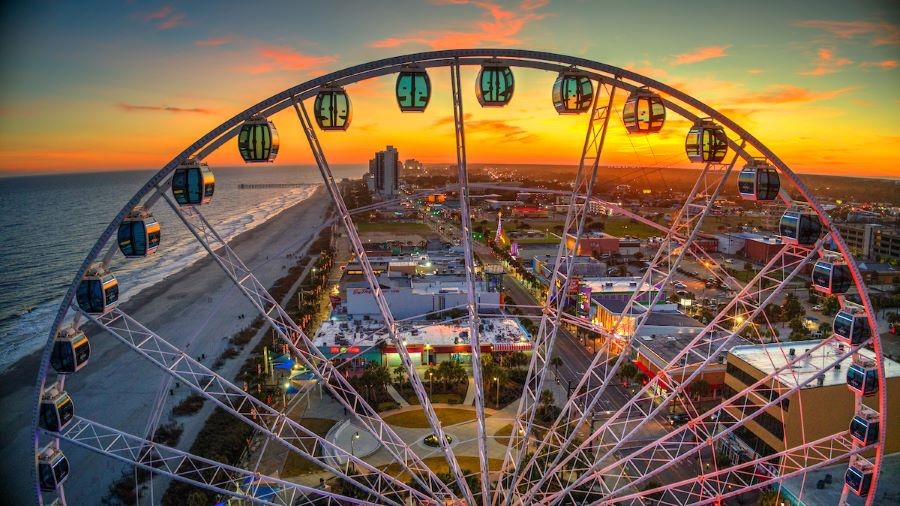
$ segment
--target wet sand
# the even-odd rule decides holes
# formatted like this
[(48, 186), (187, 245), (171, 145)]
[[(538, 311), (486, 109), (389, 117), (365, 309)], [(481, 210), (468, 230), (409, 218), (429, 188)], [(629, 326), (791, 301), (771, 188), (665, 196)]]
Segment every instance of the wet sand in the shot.
[[(196, 358), (205, 355), (204, 364), (209, 367), (226, 347), (229, 336), (251, 323), (256, 311), (211, 258), (205, 258), (188, 268), (143, 291), (122, 305), (122, 309), (171, 343), (184, 349)], [(66, 389), (73, 398), (76, 414), (132, 434), (142, 434), (164, 373), (110, 335), (85, 328), (93, 351), (87, 367), (66, 380)], [(2, 449), (0, 489), (4, 504), (34, 504), (32, 469), (33, 454), (30, 428), (35, 386), (40, 353), (33, 353), (0, 374), (0, 445)], [(302, 250), (331, 215), (328, 198), (321, 186), (312, 196), (253, 229), (241, 234), (231, 241), (231, 246), (266, 287), (286, 273), (297, 260), (286, 256)], [(68, 504), (84, 505), (99, 504), (112, 481), (120, 476), (124, 464), (63, 442), (62, 447), (70, 461), (71, 471), (65, 487)], [(197, 416), (177, 419), (184, 424), (203, 422)], [(176, 393), (175, 400), (188, 394), (183, 385)], [(163, 412), (162, 423), (169, 419), (170, 402)]]

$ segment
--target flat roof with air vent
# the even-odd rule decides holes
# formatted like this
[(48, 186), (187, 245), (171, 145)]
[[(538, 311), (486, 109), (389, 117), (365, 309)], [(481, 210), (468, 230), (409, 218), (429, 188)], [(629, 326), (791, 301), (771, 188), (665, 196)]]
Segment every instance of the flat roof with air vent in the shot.
[[(842, 353), (837, 347), (838, 343), (830, 343), (817, 349), (806, 359), (797, 362), (794, 366), (779, 373), (778, 378), (783, 385), (790, 386), (804, 382), (812, 376), (823, 374), (822, 386), (829, 386), (846, 383), (846, 370), (852, 362), (849, 356), (841, 364), (841, 369), (833, 368), (823, 373), (822, 368), (829, 365), (846, 352), (846, 347)], [(769, 374), (792, 360), (789, 350), (794, 348), (796, 356), (800, 356), (821, 342), (821, 339), (784, 343), (772, 343), (764, 345), (737, 346), (730, 351), (731, 355), (742, 360), (765, 374)], [(885, 377), (900, 377), (900, 363), (885, 358)], [(866, 358), (874, 359), (874, 352), (862, 348), (859, 353)], [(805, 388), (812, 388), (818, 387), (819, 381), (814, 379)]]

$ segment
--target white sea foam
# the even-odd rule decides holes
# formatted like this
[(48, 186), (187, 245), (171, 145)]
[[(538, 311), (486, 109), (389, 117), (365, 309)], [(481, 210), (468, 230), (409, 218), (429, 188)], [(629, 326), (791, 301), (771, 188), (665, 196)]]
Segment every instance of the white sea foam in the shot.
[[(141, 260), (124, 261), (119, 257), (113, 261), (112, 267), (120, 284), (120, 302), (124, 302), (168, 277), (189, 267), (207, 255), (206, 250), (182, 227), (177, 227), (182, 231), (173, 233), (173, 228), (164, 231), (160, 254)], [(28, 311), (15, 317), (13, 331), (3, 339), (4, 348), (0, 354), (0, 370), (4, 370), (23, 357), (41, 348), (47, 340), (47, 331), (57, 312), (60, 299), (36, 305)], [(217, 232), (227, 241), (258, 226), (291, 207), (310, 197), (320, 185), (308, 185), (292, 189), (252, 207), (250, 211), (235, 208), (224, 212), (217, 220), (210, 219)]]

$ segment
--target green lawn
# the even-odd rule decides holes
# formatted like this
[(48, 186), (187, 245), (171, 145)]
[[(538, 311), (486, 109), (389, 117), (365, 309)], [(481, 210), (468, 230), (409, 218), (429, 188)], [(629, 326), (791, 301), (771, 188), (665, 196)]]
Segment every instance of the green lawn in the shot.
[(411, 223), (401, 222), (397, 223), (391, 222), (367, 222), (355, 222), (358, 232), (379, 232), (403, 234), (419, 234), (423, 235), (432, 233), (429, 227), (422, 223)]
[(502, 427), (495, 432), (494, 436), (497, 442), (501, 444), (508, 444), (510, 436), (512, 432), (513, 426), (512, 424), (507, 424)]
[[(384, 421), (391, 425), (409, 428), (426, 428), (430, 427), (423, 410), (419, 409), (389, 415), (384, 417)], [(435, 408), (436, 413), (443, 427), (464, 422), (475, 420), (475, 411), (456, 408)]]
[[(321, 467), (304, 459), (294, 452), (289, 452), (282, 471), (282, 476), (296, 476), (322, 470)], [(324, 438), (327, 433), (337, 422), (336, 420), (316, 418), (300, 418), (297, 422), (316, 434)]]
[(605, 232), (616, 237), (621, 237), (628, 235), (642, 239), (655, 236), (663, 236), (663, 232), (648, 225), (638, 222), (632, 223), (630, 218), (624, 217), (618, 217), (614, 216), (606, 219)]
[[(480, 468), (480, 462), (478, 457), (472, 456), (461, 456), (457, 455), (456, 459), (461, 469), (468, 472), (477, 473)], [(441, 456), (424, 458), (423, 461), (434, 473), (448, 473), (449, 469), (445, 458)], [(379, 467), (388, 474), (397, 478), (405, 482), (411, 479), (408, 473), (404, 472), (399, 464), (396, 463)], [(499, 471), (503, 463), (502, 459), (496, 459), (490, 458), (488, 461), (488, 469), (493, 472)]]

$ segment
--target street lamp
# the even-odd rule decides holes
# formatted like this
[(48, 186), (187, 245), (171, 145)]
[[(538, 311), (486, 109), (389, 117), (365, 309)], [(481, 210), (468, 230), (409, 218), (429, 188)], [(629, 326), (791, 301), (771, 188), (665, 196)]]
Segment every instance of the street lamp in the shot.
[[(351, 458), (355, 457), (354, 450), (355, 452), (355, 442), (360, 438), (360, 434), (357, 430), (353, 435), (351, 439)], [(345, 471), (349, 474), (350, 459), (348, 459), (347, 471)]]
[(496, 393), (495, 404), (497, 409), (499, 409), (499, 377), (495, 377), (493, 378), (496, 383)]

